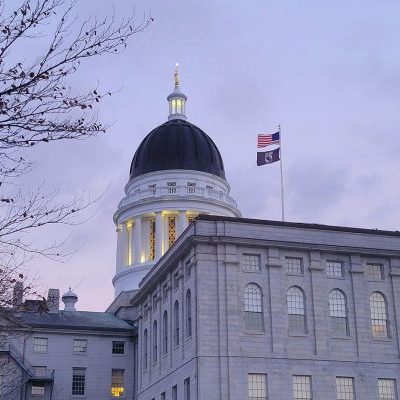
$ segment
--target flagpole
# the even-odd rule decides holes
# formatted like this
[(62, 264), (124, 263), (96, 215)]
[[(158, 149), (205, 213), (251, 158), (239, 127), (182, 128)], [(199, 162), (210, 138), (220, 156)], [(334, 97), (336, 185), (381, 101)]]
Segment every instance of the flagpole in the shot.
[(284, 205), (284, 193), (283, 174), (282, 155), (282, 140), (281, 129), (281, 125), (278, 125), (280, 142), (280, 167), (281, 187), (281, 204), (282, 222), (286, 221), (285, 220)]

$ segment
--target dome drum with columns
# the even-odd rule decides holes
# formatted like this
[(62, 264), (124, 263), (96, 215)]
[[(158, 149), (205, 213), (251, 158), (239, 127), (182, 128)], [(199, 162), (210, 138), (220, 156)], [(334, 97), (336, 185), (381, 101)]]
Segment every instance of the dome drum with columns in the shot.
[(169, 116), (168, 121), (151, 131), (140, 144), (133, 158), (130, 171), (130, 179), (125, 188), (126, 196), (122, 199), (114, 216), (114, 221), (117, 226), (117, 247), (116, 274), (113, 279), (116, 297), (120, 292), (138, 288), (140, 282), (158, 259), (163, 255), (190, 223), (199, 213), (226, 216), (240, 216), (236, 203), (230, 196), (230, 187), (226, 180), (222, 158), (214, 142), (199, 128), (186, 120), (185, 105), (187, 98), (180, 90), (178, 72), (175, 71), (175, 90), (168, 96), (169, 108)]

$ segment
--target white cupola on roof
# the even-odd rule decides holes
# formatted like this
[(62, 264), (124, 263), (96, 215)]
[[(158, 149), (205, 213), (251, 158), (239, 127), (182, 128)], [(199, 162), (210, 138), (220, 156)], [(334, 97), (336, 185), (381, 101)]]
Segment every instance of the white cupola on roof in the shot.
[(75, 304), (76, 304), (78, 300), (78, 296), (71, 290), (71, 287), (69, 287), (69, 290), (62, 296), (62, 300), (64, 304), (64, 311), (76, 311), (76, 309)]
[(181, 92), (180, 87), (179, 76), (178, 65), (177, 63), (174, 76), (175, 84), (174, 90), (167, 98), (169, 105), (169, 115), (168, 120), (182, 119), (186, 120), (187, 118), (185, 114), (185, 105), (187, 98), (187, 96)]

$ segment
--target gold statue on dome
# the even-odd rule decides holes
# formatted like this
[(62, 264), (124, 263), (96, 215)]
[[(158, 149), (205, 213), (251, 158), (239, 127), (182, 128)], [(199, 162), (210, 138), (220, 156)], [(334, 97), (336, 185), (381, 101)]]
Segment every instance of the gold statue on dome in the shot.
[(179, 78), (178, 63), (176, 63), (175, 66), (176, 66), (174, 76), (175, 83), (175, 87), (179, 87)]

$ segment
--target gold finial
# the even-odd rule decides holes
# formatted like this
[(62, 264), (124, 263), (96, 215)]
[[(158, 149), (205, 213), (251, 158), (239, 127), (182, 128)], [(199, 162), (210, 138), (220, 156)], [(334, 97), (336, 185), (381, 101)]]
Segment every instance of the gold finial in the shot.
[(175, 63), (175, 70), (174, 77), (175, 83), (175, 87), (179, 87), (179, 78), (178, 63)]

